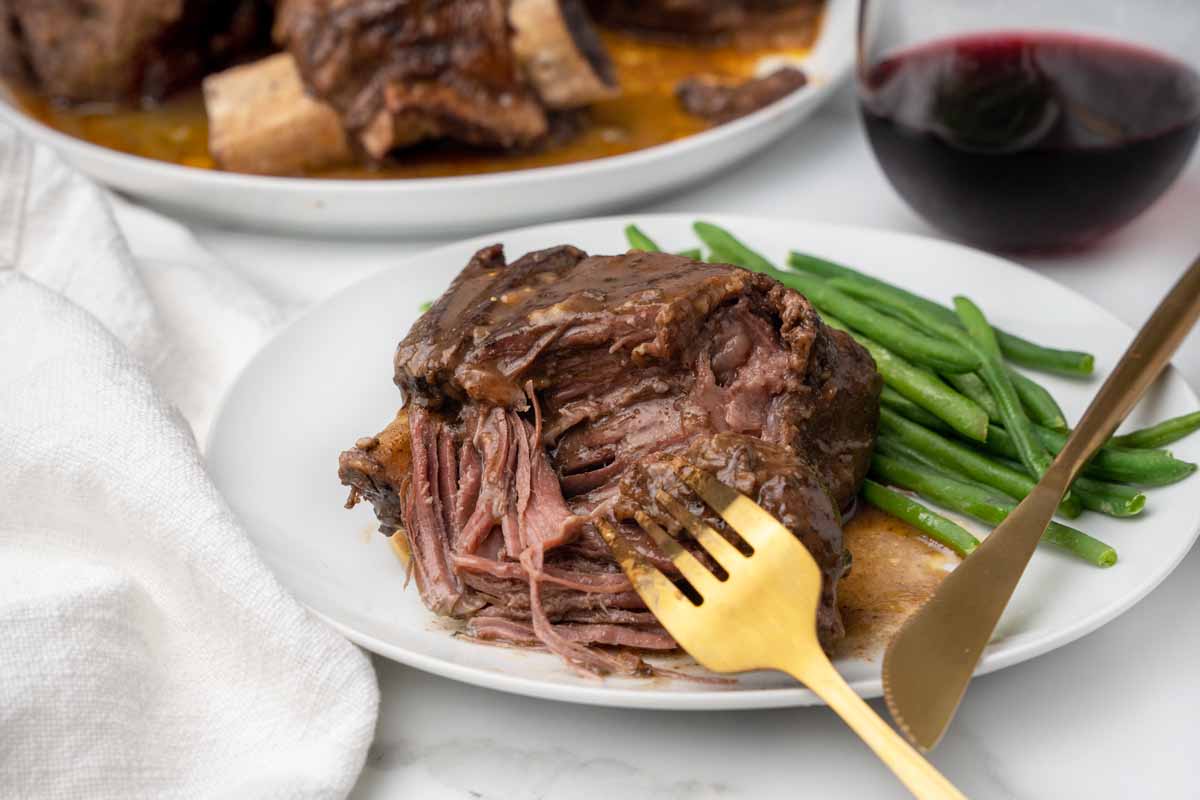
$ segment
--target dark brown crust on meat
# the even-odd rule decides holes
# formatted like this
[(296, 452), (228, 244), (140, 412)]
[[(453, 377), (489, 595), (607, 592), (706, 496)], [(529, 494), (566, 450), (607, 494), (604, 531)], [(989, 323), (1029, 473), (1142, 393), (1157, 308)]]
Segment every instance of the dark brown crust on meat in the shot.
[(284, 0), (275, 26), (275, 38), (292, 53), (311, 92), (338, 110), (348, 131), (369, 155), (379, 158), (394, 148), (432, 137), (448, 137), (471, 144), (510, 147), (527, 147), (545, 136), (548, 122), (540, 105), (522, 81), (509, 42), (506, 3), (501, 0), (375, 0), (367, 3), (350, 0)]
[(24, 78), (54, 100), (69, 102), (158, 100), (178, 87), (264, 44), (271, 7), (270, 0), (89, 0), (0, 0), (0, 68)]
[(587, 257), (586, 253), (570, 246), (557, 247), (529, 254), (510, 265), (506, 265), (503, 246), (493, 245), (477, 252), (449, 288), (417, 322), (398, 346), (395, 358), (395, 382), (414, 403), (430, 407), (440, 407), (448, 400), (462, 402), (474, 391), (477, 399), (484, 399), (483, 392), (490, 391), (489, 401), (505, 405), (523, 405), (525, 397), (518, 378), (504, 381), (502, 386), (481, 386), (483, 378), (495, 372), (495, 364), (489, 365), (485, 359), (496, 357), (499, 346), (489, 346), (486, 354), (474, 340), (473, 331), (489, 323), (497, 305), (503, 307), (502, 298), (526, 285), (535, 286), (534, 274), (541, 273), (553, 275), (565, 272)]
[[(560, 439), (572, 414), (582, 413), (579, 399), (568, 396), (583, 379), (596, 382), (591, 394), (602, 393), (604, 383), (629, 384), (633, 371), (648, 384), (641, 392), (668, 396), (698, 392), (694, 369), (712, 333), (704, 328), (732, 314), (747, 321), (758, 319), (773, 327), (782, 351), (773, 370), (772, 411), (760, 425), (705, 419), (704, 403), (726, 403), (726, 388), (713, 385), (681, 411), (688, 431), (732, 429), (821, 454), (811, 459), (840, 503), (847, 503), (865, 476), (874, 439), (880, 382), (869, 355), (850, 338), (825, 326), (806, 298), (765, 276), (728, 265), (701, 263), (666, 254), (635, 251), (625, 255), (591, 257), (568, 245), (531, 253), (505, 267), (502, 248), (494, 246), (481, 251), (400, 344), (395, 357), (395, 381), (412, 403), (433, 408), (476, 401), (524, 410), (528, 404), (523, 386), (529, 381), (542, 393), (549, 446), (557, 468), (575, 471), (584, 455), (567, 457), (571, 436)], [(646, 453), (663, 443), (650, 441)]]

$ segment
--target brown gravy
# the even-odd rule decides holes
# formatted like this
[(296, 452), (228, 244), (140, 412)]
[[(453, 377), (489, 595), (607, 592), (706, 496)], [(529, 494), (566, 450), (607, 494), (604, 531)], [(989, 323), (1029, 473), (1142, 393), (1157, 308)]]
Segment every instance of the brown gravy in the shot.
[[(373, 179), (418, 178), (466, 175), (566, 164), (622, 154), (673, 141), (708, 129), (710, 124), (681, 110), (673, 94), (676, 83), (686, 77), (704, 72), (737, 80), (751, 77), (761, 58), (774, 56), (801, 57), (813, 41), (819, 21), (806, 20), (773, 40), (709, 46), (650, 41), (610, 30), (602, 33), (624, 91), (621, 97), (589, 107), (583, 131), (562, 143), (534, 153), (505, 153), (438, 143), (404, 150), (383, 166), (344, 166), (316, 171), (308, 177)], [(104, 105), (66, 109), (38, 95), (13, 88), (11, 92), (22, 110), (47, 126), (74, 137), (112, 149), (157, 160), (204, 169), (216, 169), (208, 148), (208, 127), (201, 93), (198, 88), (177, 95), (152, 109), (120, 108)]]
[(863, 506), (860, 511), (844, 528), (845, 542), (853, 557), (852, 569), (838, 584), (839, 603), (847, 635), (836, 647), (835, 657), (875, 659), (902, 624), (933, 592), (945, 576), (961, 560), (957, 555), (927, 538), (912, 526), (873, 507)]

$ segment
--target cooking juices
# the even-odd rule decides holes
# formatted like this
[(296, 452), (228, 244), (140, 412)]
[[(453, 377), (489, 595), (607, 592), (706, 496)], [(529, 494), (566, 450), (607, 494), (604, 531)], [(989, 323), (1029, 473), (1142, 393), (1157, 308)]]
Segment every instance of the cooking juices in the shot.
[(989, 248), (1008, 250), (1048, 250), (1082, 245), (1134, 218), (1163, 193), (1182, 169), (1200, 132), (1200, 76), (1188, 66), (1152, 51), (1099, 39), (1047, 33), (985, 34), (939, 41), (889, 57), (869, 69), (860, 83), (861, 104), (868, 137), (891, 183), (921, 215), (953, 235)]
[[(478, 174), (568, 164), (627, 153), (674, 141), (710, 129), (709, 122), (685, 112), (675, 98), (675, 86), (685, 77), (705, 73), (740, 80), (753, 76), (761, 59), (802, 56), (816, 36), (816, 21), (777, 32), (770, 38), (752, 37), (718, 46), (701, 46), (682, 43), (649, 41), (627, 33), (606, 30), (601, 33), (623, 88), (623, 96), (591, 105), (583, 114), (581, 130), (552, 146), (531, 151), (499, 151), (446, 142), (434, 142), (397, 151), (383, 166), (348, 165), (317, 170), (306, 177), (373, 179), (424, 178)], [(33, 118), (66, 134), (119, 151), (194, 167), (215, 168), (208, 146), (208, 125), (201, 93), (198, 86), (148, 109), (125, 109), (98, 105), (67, 109), (31, 92), (14, 92), (19, 106)], [(0, 85), (0, 103), (5, 89)]]

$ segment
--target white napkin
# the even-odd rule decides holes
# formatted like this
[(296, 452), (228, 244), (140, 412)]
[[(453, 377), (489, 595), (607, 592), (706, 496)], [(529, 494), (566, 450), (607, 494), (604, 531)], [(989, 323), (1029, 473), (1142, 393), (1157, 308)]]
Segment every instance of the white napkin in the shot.
[(128, 244), (114, 223), (107, 196), (48, 152), (0, 126), (0, 797), (339, 797), (349, 792), (362, 766), (374, 729), (379, 695), (371, 665), (361, 652), (303, 610), (273, 578), (208, 478), (185, 415), (202, 435), (225, 384), (277, 321), (274, 310), (173, 223), (130, 205), (119, 212), (142, 236)]

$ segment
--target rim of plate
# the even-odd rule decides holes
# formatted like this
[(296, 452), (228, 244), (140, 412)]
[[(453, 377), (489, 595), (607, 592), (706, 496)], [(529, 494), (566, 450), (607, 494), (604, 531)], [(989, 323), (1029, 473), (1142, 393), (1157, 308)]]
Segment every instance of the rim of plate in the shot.
[[(678, 692), (569, 684), (527, 678), (452, 662), (394, 645), (350, 626), (301, 601), (308, 610), (356, 644), (396, 662), (463, 683), (525, 696), (586, 705), (648, 710), (697, 711), (767, 709), (825, 704), (814, 694), (804, 687)], [(985, 653), (972, 677), (977, 677), (1038, 657), (1080, 639), (1120, 616), (1145, 598), (1171, 574), (1192, 549), (1200, 535), (1200, 518), (1174, 557), (1162, 564), (1138, 590), (1103, 604), (1060, 630), (1036, 636), (1017, 633)], [(958, 243), (922, 235), (867, 226), (762, 215), (753, 216), (700, 212), (637, 214), (638, 223), (650, 227), (657, 221), (691, 221), (703, 217), (733, 229), (744, 223), (802, 226), (847, 236), (868, 236), (945, 247), (1022, 272), (1029, 280), (1064, 291), (1133, 338), (1135, 331), (1111, 312), (1085, 296), (1011, 260)], [(545, 233), (582, 224), (626, 224), (628, 213), (530, 225), (467, 238), (407, 256), (381, 271), (336, 291), (276, 332), (232, 379), (220, 399), (203, 451), (208, 454), (220, 421), (237, 386), (270, 347), (294, 327), (303, 324), (322, 307), (356, 291), (361, 285), (388, 273), (443, 258), (464, 249), (483, 247), (505, 237)], [(868, 678), (847, 682), (864, 699), (883, 696), (881, 678)], [(1193, 405), (1200, 405), (1196, 391), (1172, 364), (1163, 374), (1178, 380)]]
[(790, 113), (796, 107), (822, 97), (841, 84), (853, 68), (853, 40), (839, 41), (851, 28), (856, 3), (852, 0), (828, 0), (816, 40), (800, 61), (806, 68), (818, 63), (824, 68), (815, 73), (808, 72), (809, 83), (787, 96), (745, 116), (680, 139), (621, 154), (565, 164), (468, 175), (422, 178), (350, 179), (255, 175), (197, 168), (126, 153), (65, 134), (27, 115), (8, 98), (9, 93), (0, 86), (0, 117), (27, 134), (48, 142), (66, 154), (81, 153), (110, 167), (134, 168), (172, 178), (193, 181), (203, 186), (221, 186), (227, 188), (289, 190), (300, 192), (353, 191), (363, 193), (393, 192), (399, 189), (426, 191), (474, 186), (482, 190), (497, 184), (514, 181), (539, 182), (556, 180), (565, 176), (584, 177), (618, 167), (637, 168), (673, 156), (683, 157), (692, 151)]

